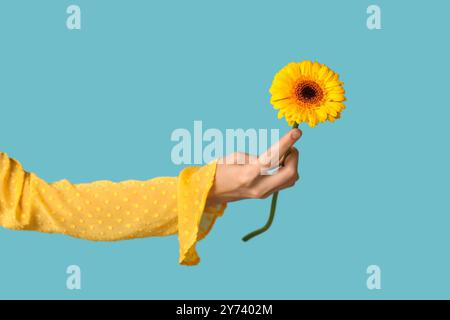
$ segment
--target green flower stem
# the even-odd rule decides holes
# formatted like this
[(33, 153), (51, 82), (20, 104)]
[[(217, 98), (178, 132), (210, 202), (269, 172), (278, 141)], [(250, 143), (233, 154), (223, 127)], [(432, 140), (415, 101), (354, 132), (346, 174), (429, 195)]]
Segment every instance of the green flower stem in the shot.
[[(246, 242), (255, 237), (267, 231), (271, 226), (273, 222), (276, 210), (276, 208), (278, 197), (279, 192), (277, 191), (273, 194), (271, 204), (270, 213), (269, 217), (265, 225), (259, 229), (255, 230), (256, 231), (251, 232), (242, 238), (243, 241)], [(279, 165), (283, 166), (284, 165), (284, 161), (289, 154), (291, 150), (288, 150), (283, 158), (282, 163)], [(293, 129), (298, 128), (299, 125), (296, 123), (292, 126)]]

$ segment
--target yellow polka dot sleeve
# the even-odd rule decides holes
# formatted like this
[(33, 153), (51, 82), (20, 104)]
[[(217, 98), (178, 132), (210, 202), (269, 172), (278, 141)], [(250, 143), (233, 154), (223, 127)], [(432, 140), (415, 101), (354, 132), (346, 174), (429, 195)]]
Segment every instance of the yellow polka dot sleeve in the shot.
[(120, 182), (102, 181), (80, 184), (72, 184), (67, 179), (48, 184), (33, 173), (25, 172), (19, 162), (0, 152), (0, 226), (16, 230), (31, 230), (48, 233), (59, 233), (83, 239), (97, 241), (111, 241), (156, 236), (165, 236), (178, 234), (179, 242), (179, 263), (186, 265), (195, 265), (200, 261), (196, 249), (196, 243), (208, 234), (216, 219), (223, 214), (226, 205), (215, 207), (206, 207), (206, 199), (215, 177), (216, 161), (202, 167), (188, 167), (181, 171), (179, 177), (160, 177), (145, 181), (132, 180)]

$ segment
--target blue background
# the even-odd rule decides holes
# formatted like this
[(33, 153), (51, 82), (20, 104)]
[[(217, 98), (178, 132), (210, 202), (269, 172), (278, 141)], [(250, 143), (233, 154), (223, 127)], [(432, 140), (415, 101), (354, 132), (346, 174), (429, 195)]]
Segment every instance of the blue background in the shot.
[[(162, 175), (176, 175), (181, 168), (170, 162), (171, 132), (178, 127), (192, 130), (193, 120), (202, 120), (205, 128), (280, 128), (284, 133), (289, 128), (270, 106), (268, 90), (274, 74), (288, 62), (307, 59), (318, 60), (338, 71), (346, 85), (348, 104), (341, 121), (311, 129), (303, 126), (300, 171), (302, 179), (294, 188), (281, 193), (275, 224), (266, 235), (244, 244), (240, 237), (266, 222), (270, 200), (233, 203), (198, 249), (203, 261), (196, 267), (179, 267), (177, 237), (144, 239), (113, 243), (94, 243), (57, 235), (0, 230), (0, 298), (363, 298), (450, 298), (449, 217), (448, 189), (450, 154), (448, 150), (450, 107), (444, 93), (448, 91), (449, 53), (447, 20), (450, 4), (446, 1), (235, 1), (85, 1), (9, 1), (0, 2), (0, 150), (21, 161), (25, 168), (50, 181), (66, 178), (76, 183), (102, 179), (145, 179)], [(382, 6), (382, 30), (372, 32), (366, 28), (366, 7), (373, 3)], [(72, 32), (66, 28), (66, 7), (74, 2), (82, 8), (82, 30)], [(82, 291), (66, 290), (66, 266), (76, 264), (82, 268)], [(382, 290), (369, 291), (366, 286), (366, 268), (373, 263), (382, 269)]]

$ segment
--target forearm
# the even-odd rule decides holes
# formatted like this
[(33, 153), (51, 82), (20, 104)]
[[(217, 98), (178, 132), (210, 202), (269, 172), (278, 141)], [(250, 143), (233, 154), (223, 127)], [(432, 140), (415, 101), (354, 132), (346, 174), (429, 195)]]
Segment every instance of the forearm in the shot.
[(10, 229), (31, 230), (53, 233), (60, 233), (91, 240), (116, 240), (140, 237), (176, 234), (177, 230), (177, 211), (176, 186), (177, 178), (158, 178), (146, 181), (128, 181), (117, 183), (109, 181), (101, 181), (84, 184), (72, 184), (66, 180), (62, 180), (55, 183), (47, 183), (32, 173), (26, 172), (16, 160), (9, 158), (5, 153), (0, 153), (0, 225)]
[(0, 225), (12, 229), (26, 229), (30, 224), (32, 220), (30, 197), (30, 184), (31, 178), (30, 174), (24, 171), (19, 163), (13, 159), (9, 158), (6, 154), (0, 152)]
[(99, 181), (91, 183), (74, 185), (65, 180), (52, 184), (52, 188), (56, 189), (57, 193), (61, 195), (63, 203), (59, 204), (63, 226), (70, 227), (66, 233), (74, 236), (90, 240), (108, 241), (153, 236), (162, 236), (175, 234), (177, 230), (177, 219), (176, 178), (156, 178), (146, 181), (127, 181), (116, 183), (109, 181)]
[(18, 230), (31, 230), (49, 233), (60, 233), (88, 240), (103, 241), (110, 241), (153, 236), (179, 235), (180, 247), (180, 264), (196, 264), (199, 260), (195, 248), (196, 242), (206, 236), (212, 227), (217, 217), (223, 213), (225, 205), (206, 207), (206, 201), (214, 180), (216, 163), (201, 167), (190, 167), (182, 170), (179, 177), (165, 177), (142, 181), (131, 180), (122, 182), (100, 181), (82, 184), (73, 184), (65, 179), (54, 183), (47, 183), (34, 174), (24, 171), (19, 163), (0, 152), (0, 226)]

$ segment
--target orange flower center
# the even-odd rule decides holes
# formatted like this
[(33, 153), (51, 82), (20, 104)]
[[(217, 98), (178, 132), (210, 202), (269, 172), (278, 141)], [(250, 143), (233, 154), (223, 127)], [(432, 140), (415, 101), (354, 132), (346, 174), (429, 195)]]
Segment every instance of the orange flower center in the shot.
[(317, 104), (321, 102), (324, 96), (323, 91), (319, 84), (313, 81), (305, 80), (298, 83), (295, 90), (297, 97), (299, 101), (305, 104), (312, 105)]

